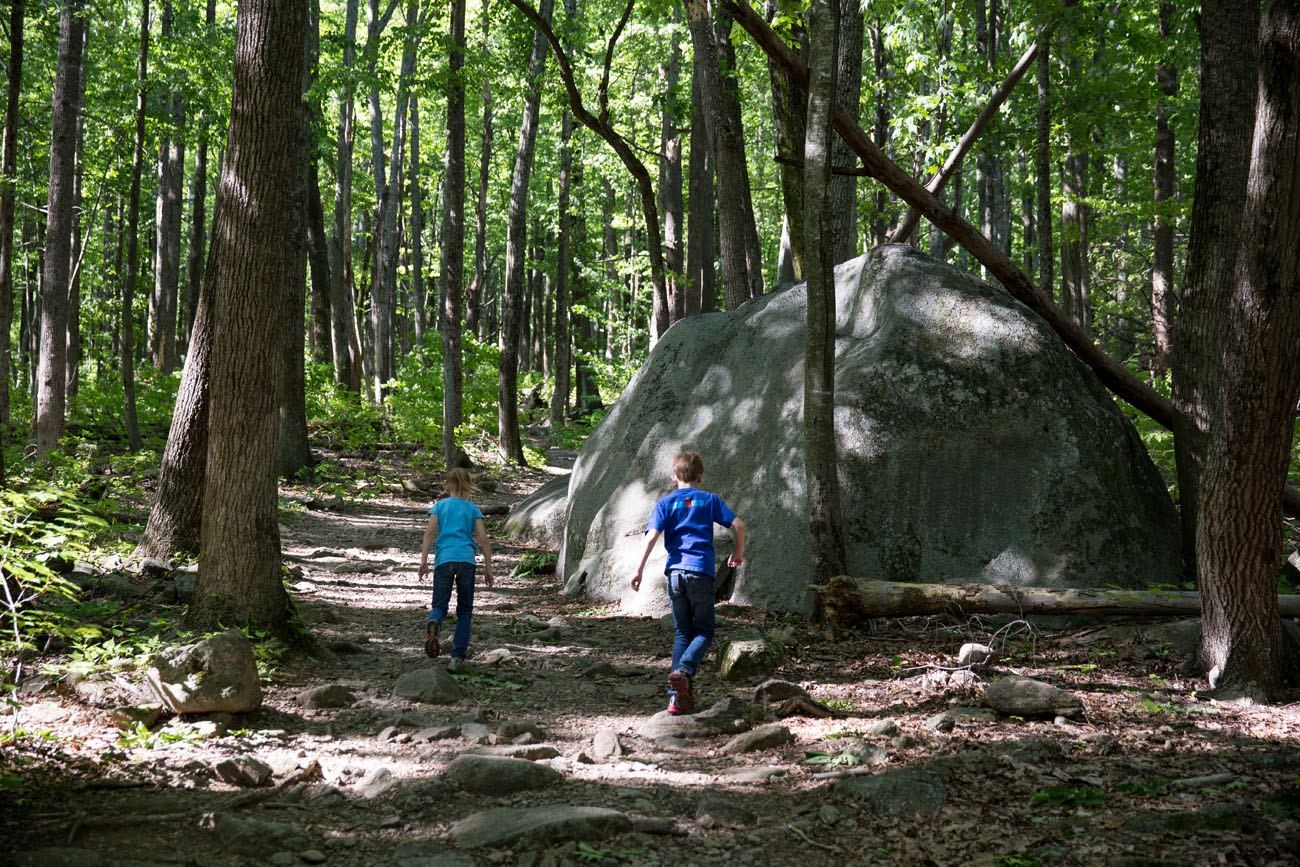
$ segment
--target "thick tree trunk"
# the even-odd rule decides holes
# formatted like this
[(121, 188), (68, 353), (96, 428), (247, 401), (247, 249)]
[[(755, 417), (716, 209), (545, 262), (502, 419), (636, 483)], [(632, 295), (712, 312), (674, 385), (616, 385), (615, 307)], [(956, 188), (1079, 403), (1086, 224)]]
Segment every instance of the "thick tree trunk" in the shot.
[(804, 360), (804, 402), (805, 478), (811, 540), (811, 571), (815, 581), (825, 581), (844, 571), (844, 546), (840, 516), (840, 501), (834, 421), (835, 299), (836, 232), (843, 228), (830, 201), (832, 119), (836, 113), (840, 14), (839, 0), (813, 0), (810, 9), (810, 69), (804, 149), (804, 193), (805, 261), (807, 288), (807, 332)]
[[(810, 587), (824, 606), (828, 622), (838, 628), (847, 629), (867, 618), (945, 615), (1002, 614), (1028, 615), (1036, 614), (1141, 617), (1199, 616), (1203, 600), (1200, 593), (1187, 591), (1073, 589), (978, 584), (928, 584), (873, 580), (839, 575), (822, 584)], [(1287, 617), (1300, 616), (1300, 596), (1277, 597), (1275, 590), (1273, 596)]]
[(684, 317), (686, 294), (683, 263), (684, 256), (682, 232), (684, 204), (682, 194), (683, 176), (681, 138), (677, 119), (681, 55), (678, 32), (675, 27), (670, 42), (668, 59), (660, 68), (664, 83), (661, 115), (658, 205), (662, 218), (663, 252), (668, 298), (668, 316), (670, 324)]
[[(306, 412), (305, 366), (306, 334), (305, 309), (307, 289), (308, 230), (307, 214), (309, 210), (306, 200), (310, 191), (305, 161), (297, 176), (298, 224), (294, 226), (296, 244), (293, 248), (293, 259), (288, 264), (290, 278), (283, 288), (283, 298), (281, 342), (282, 362), (278, 386), (277, 474), (282, 478), (293, 479), (299, 471), (314, 464), (309, 442)], [(310, 108), (305, 100), (301, 103), (300, 118), (301, 153), (306, 157), (309, 153), (310, 131)], [(304, 46), (304, 61), (310, 47)]]
[(12, 366), (13, 276), (13, 260), (15, 217), (15, 190), (17, 151), (17, 130), (19, 123), (19, 99), (21, 91), (26, 0), (11, 0), (6, 100), (2, 143), (0, 151), (0, 485), (5, 484), (4, 449), (8, 442), (10, 425), (10, 386)]
[[(325, 233), (323, 209), (315, 144), (316, 131), (323, 123), (319, 100), (305, 97), (306, 102), (307, 132), (305, 171), (305, 186), (306, 252), (310, 273), (311, 295), (311, 346), (313, 358), (317, 363), (331, 364), (333, 359), (332, 342), (331, 285), (328, 240)], [(313, 0), (309, 7), (308, 41), (304, 73), (304, 95), (308, 94), (318, 78), (320, 0)]]
[(441, 242), (443, 257), (444, 304), (440, 316), (444, 394), (442, 423), (443, 431), (442, 441), (445, 466), (452, 467), (460, 463), (455, 433), (462, 418), (463, 379), (461, 342), (464, 292), (465, 180), (465, 94), (464, 73), (466, 0), (452, 0), (450, 18), (450, 53), (446, 127), (447, 135), (444, 193), (445, 220)]
[(302, 276), (302, 171), (303, 150), (301, 82), (307, 21), (306, 4), (284, 0), (244, 0), (237, 18), (230, 129), (218, 200), (219, 261), (215, 266), (208, 457), (198, 581), (186, 622), (193, 628), (253, 626), (286, 635), (290, 604), (281, 579), (276, 474), (277, 383), (281, 374), (286, 286)]
[[(860, 117), (864, 30), (864, 14), (860, 0), (836, 0), (838, 4), (839, 36), (836, 76), (836, 97), (839, 108), (856, 120)], [(861, 252), (857, 229), (857, 175), (835, 173), (830, 177), (826, 203), (832, 217), (831, 232), (834, 248), (833, 260), (836, 264), (857, 257)], [(856, 155), (838, 135), (831, 134), (831, 166), (853, 166), (856, 162)]]
[[(185, 317), (183, 331), (187, 348), (193, 345), (193, 333), (203, 277), (205, 240), (207, 235), (206, 208), (208, 150), (208, 120), (204, 112), (200, 112), (197, 121), (198, 139), (195, 152), (194, 172), (191, 184), (191, 221), (186, 263)], [(215, 22), (215, 0), (206, 0), (205, 24), (210, 32)]]
[(124, 421), (129, 448), (134, 451), (140, 449), (142, 444), (138, 428), (135, 389), (135, 374), (134, 300), (137, 294), (139, 278), (139, 226), (140, 190), (144, 157), (145, 128), (148, 94), (149, 1), (142, 0), (140, 23), (140, 45), (137, 63), (136, 102), (134, 121), (134, 143), (126, 222), (126, 264), (121, 289), (120, 342), (120, 364), (124, 389)]
[[(330, 289), (332, 348), (336, 384), (354, 392), (360, 389), (360, 341), (356, 322), (354, 285), (351, 264), (352, 253), (351, 210), (353, 176), (352, 159), (355, 130), (354, 88), (351, 75), (345, 74), (339, 105), (332, 234), (330, 238)], [(356, 34), (359, 0), (346, 0), (344, 29), (343, 68), (346, 74), (351, 71), (356, 59)]]
[(700, 89), (709, 142), (712, 148), (717, 178), (716, 192), (722, 275), (727, 306), (731, 310), (763, 291), (761, 268), (755, 273), (750, 270), (749, 249), (758, 244), (752, 204), (737, 91), (733, 79), (729, 87), (722, 65), (725, 53), (706, 0), (684, 0), (696, 67), (701, 70)]
[(714, 176), (712, 147), (709, 141), (702, 98), (702, 69), (696, 64), (692, 76), (692, 104), (688, 185), (687, 247), (687, 270), (690, 284), (684, 306), (684, 314), (688, 316), (703, 312), (711, 312), (716, 309), (715, 246)]
[[(888, 86), (889, 76), (888, 66), (889, 56), (884, 44), (882, 21), (878, 16), (871, 30), (875, 86), (875, 105), (873, 139), (878, 149), (884, 152), (891, 139), (890, 91)], [(878, 189), (873, 193), (874, 201), (872, 227), (872, 242), (876, 245), (887, 243), (889, 230), (888, 197), (885, 189)], [(951, 18), (949, 17), (943, 27), (940, 43), (941, 53), (946, 54), (951, 42)]]
[[(184, 138), (179, 133), (184, 124), (183, 101), (180, 92), (173, 92), (166, 97), (170, 127), (178, 132), (167, 131), (161, 138), (158, 157), (158, 184), (155, 213), (155, 250), (154, 285), (150, 308), (150, 347), (154, 366), (164, 373), (170, 373), (176, 364), (176, 346), (177, 304), (179, 288), (184, 158)], [(167, 42), (173, 39), (173, 14), (171, 0), (164, 0), (161, 24), (161, 38)]]
[[(803, 207), (803, 146), (805, 134), (806, 100), (789, 75), (778, 63), (769, 59), (768, 68), (772, 94), (773, 132), (777, 154), (792, 158), (791, 162), (781, 162), (778, 167), (785, 216), (780, 257), (778, 264), (778, 280), (783, 281), (801, 280), (804, 272), (803, 259), (804, 230), (802, 221)], [(802, 57), (807, 58), (807, 33), (802, 20), (802, 12), (795, 0), (767, 0), (766, 15), (770, 23), (779, 13), (789, 24), (788, 37), (798, 47)]]
[[(503, 458), (521, 465), (526, 465), (519, 426), (517, 389), (524, 294), (526, 288), (527, 192), (532, 170), (540, 102), (541, 79), (547, 55), (547, 41), (539, 28), (534, 35), (529, 63), (528, 86), (523, 109), (510, 189), (506, 260), (506, 279), (501, 305), (498, 445)], [(548, 26), (553, 8), (553, 0), (542, 0), (538, 13)]]
[(1221, 350), (1227, 343), (1228, 318), (1224, 315), (1237, 277), (1237, 252), (1240, 248), (1257, 94), (1260, 4), (1251, 0), (1229, 0), (1204, 5), (1199, 18), (1201, 45), (1201, 100), (1199, 113), (1195, 195), (1192, 208), (1187, 265), (1173, 336), (1172, 395), (1177, 412), (1174, 429), (1185, 573), (1191, 577), (1198, 573), (1196, 532), (1200, 478), (1213, 412), (1220, 406)]
[(1087, 333), (1091, 325), (1091, 310), (1089, 284), (1088, 244), (1087, 189), (1087, 153), (1078, 141), (1072, 140), (1064, 160), (1062, 170), (1062, 185), (1063, 199), (1061, 215), (1061, 304), (1067, 315)]
[(1196, 547), (1204, 620), (1201, 656), (1210, 684), (1221, 696), (1270, 701), (1300, 680), (1300, 651), (1284, 637), (1276, 593), (1282, 510), (1281, 495), (1290, 462), (1297, 404), (1300, 400), (1300, 160), (1300, 6), (1291, 0), (1272, 0), (1261, 21), (1256, 112), (1236, 283), (1228, 307), (1218, 312), (1230, 318), (1221, 350), (1222, 378), (1216, 402), (1208, 407), (1210, 424), (1201, 480)]
[(1155, 219), (1153, 229), (1152, 305), (1152, 324), (1156, 368), (1163, 371), (1169, 367), (1172, 352), (1171, 333), (1175, 303), (1173, 286), (1174, 224), (1166, 203), (1174, 198), (1176, 177), (1174, 168), (1175, 140), (1170, 121), (1171, 107), (1166, 100), (1178, 94), (1178, 69), (1172, 65), (1173, 42), (1171, 28), (1175, 7), (1172, 2), (1163, 2), (1160, 7), (1159, 31), (1166, 60), (1157, 70), (1157, 79), (1162, 95), (1157, 107), (1154, 184)]
[(66, 384), (66, 320), (70, 274), (73, 225), (75, 219), (73, 182), (76, 154), (76, 135), (81, 85), (85, 23), (82, 0), (66, 0), (61, 4), (59, 53), (52, 105), (46, 240), (41, 290), (40, 347), (37, 383), (35, 426), (37, 453), (43, 455), (56, 448), (64, 428)]

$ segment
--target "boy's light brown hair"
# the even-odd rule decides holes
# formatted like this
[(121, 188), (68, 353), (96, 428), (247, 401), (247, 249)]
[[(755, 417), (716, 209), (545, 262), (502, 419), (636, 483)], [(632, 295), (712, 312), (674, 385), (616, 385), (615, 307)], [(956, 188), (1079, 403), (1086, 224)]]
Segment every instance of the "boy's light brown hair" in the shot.
[(702, 480), (704, 468), (703, 461), (698, 453), (688, 451), (684, 451), (677, 454), (674, 461), (673, 472), (677, 479), (688, 484), (695, 484)]
[(455, 497), (466, 498), (477, 491), (477, 487), (468, 471), (462, 468), (455, 468), (447, 472), (443, 487), (450, 495)]

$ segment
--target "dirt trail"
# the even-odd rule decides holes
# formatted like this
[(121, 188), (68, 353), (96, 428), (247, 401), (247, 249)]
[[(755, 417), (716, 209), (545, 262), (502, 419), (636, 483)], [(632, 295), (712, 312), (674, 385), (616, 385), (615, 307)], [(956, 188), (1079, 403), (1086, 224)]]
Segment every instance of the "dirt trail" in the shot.
[[(29, 863), (329, 864), (334, 865), (608, 864), (1189, 863), (1283, 863), (1300, 856), (1300, 709), (1214, 705), (1195, 699), (1167, 646), (1146, 630), (1003, 631), (994, 672), (943, 672), (963, 642), (988, 639), (1000, 622), (929, 619), (887, 624), (873, 634), (829, 642), (804, 619), (726, 607), (720, 621), (721, 637), (760, 632), (781, 641), (787, 657), (770, 676), (798, 682), (838, 716), (773, 718), (773, 706), (751, 702), (759, 677), (723, 684), (711, 665), (699, 679), (703, 706), (734, 697), (745, 725), (785, 725), (793, 739), (751, 752), (724, 754), (727, 735), (683, 740), (642, 728), (663, 705), (671, 630), (657, 618), (620, 616), (611, 607), (560, 597), (555, 576), (509, 577), (525, 550), (499, 539), (500, 518), (490, 519), (498, 554), (496, 590), (477, 589), (471, 667), (457, 678), (465, 697), (451, 705), (420, 704), (393, 696), (399, 675), (447, 663), (426, 659), (419, 644), (430, 587), (415, 578), (428, 495), (388, 494), (335, 511), (303, 511), (284, 527), (285, 558), (303, 571), (291, 588), (303, 618), (326, 651), (316, 658), (294, 657), (273, 672), (260, 713), (230, 722), (224, 737), (119, 751), (106, 716), (63, 698), (45, 698), (35, 716), (81, 727), (77, 765), (25, 809), (10, 841)], [(631, 819), (585, 843), (560, 838), (467, 849), (449, 837), (454, 824), (484, 810), (545, 806), (609, 808)], [(954, 706), (979, 707), (986, 682), (1011, 672), (1042, 677), (1083, 697), (1085, 713), (1075, 720), (1026, 721), (989, 712), (934, 716)], [(559, 773), (540, 788), (508, 793), (509, 781), (491, 781), (477, 794), (445, 773), (453, 758), (477, 750), (504, 752), (509, 744)], [(271, 767), (278, 788), (238, 789), (214, 778), (215, 762), (253, 757)], [(537, 471), (513, 476), (478, 499), (485, 506), (509, 505), (548, 477)], [(299, 702), (304, 689), (338, 683), (356, 698), (343, 708), (309, 710)], [(498, 830), (519, 816), (495, 813), (485, 824)], [(806, 762), (810, 749), (827, 754), (827, 765)], [(816, 777), (837, 771), (856, 774), (841, 781)]]

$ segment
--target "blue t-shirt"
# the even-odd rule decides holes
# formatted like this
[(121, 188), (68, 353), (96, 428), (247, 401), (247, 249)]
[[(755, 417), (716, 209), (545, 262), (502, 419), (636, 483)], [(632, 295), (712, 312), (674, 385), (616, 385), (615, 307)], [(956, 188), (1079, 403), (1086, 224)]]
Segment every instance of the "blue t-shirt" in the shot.
[(649, 528), (663, 533), (668, 554), (665, 573), (675, 569), (683, 569), (713, 576), (715, 572), (715, 556), (713, 542), (713, 523), (729, 528), (737, 517), (716, 494), (691, 487), (677, 489), (657, 502), (650, 520)]
[(473, 536), (475, 522), (485, 517), (478, 506), (464, 498), (448, 497), (437, 502), (428, 512), (438, 520), (438, 534), (436, 540), (435, 567), (447, 563), (474, 563), (477, 548)]

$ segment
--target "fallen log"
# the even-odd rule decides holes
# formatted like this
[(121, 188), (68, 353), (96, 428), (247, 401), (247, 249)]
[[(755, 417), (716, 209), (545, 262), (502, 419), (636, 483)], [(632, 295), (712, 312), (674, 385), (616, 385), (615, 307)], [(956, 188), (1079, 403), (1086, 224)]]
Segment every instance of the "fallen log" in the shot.
[[(1199, 616), (1201, 609), (1200, 593), (1191, 591), (1083, 589), (1058, 589), (1004, 585), (968, 584), (953, 585), (908, 583), (835, 576), (826, 585), (810, 585), (809, 589), (819, 598), (828, 620), (836, 628), (845, 629), (869, 618), (917, 616), (944, 614), (1039, 614), (1149, 617)], [(1300, 595), (1278, 596), (1280, 615), (1285, 618), (1300, 617)]]

